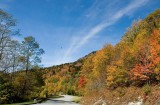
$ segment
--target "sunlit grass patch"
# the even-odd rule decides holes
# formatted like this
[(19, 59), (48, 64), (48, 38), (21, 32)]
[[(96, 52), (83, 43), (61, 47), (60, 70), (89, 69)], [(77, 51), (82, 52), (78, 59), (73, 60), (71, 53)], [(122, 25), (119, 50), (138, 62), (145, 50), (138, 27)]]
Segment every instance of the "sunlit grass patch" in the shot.
[(72, 102), (79, 103), (80, 103), (81, 99), (81, 97), (75, 96), (72, 98)]

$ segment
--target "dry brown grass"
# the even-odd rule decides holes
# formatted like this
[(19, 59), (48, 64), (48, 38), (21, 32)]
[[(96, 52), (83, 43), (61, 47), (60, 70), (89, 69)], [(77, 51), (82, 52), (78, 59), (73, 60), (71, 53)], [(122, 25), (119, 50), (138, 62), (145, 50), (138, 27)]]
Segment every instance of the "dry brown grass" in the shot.
[(144, 97), (144, 104), (147, 105), (160, 105), (160, 85), (155, 85), (157, 86), (152, 86), (151, 89), (151, 93), (149, 95)]
[[(137, 101), (139, 96), (143, 99), (144, 105), (160, 105), (160, 89), (160, 85), (149, 86), (150, 91), (149, 91), (147, 95), (146, 93), (143, 88), (144, 87), (139, 88), (141, 87), (119, 87), (113, 90), (107, 90), (107, 89), (100, 91), (94, 92), (90, 92), (90, 94), (86, 95), (82, 100), (82, 104), (85, 105), (93, 105), (93, 103), (94, 103), (101, 98), (106, 101), (107, 105), (125, 105), (129, 102)], [(159, 101), (159, 104), (156, 103), (158, 103)]]

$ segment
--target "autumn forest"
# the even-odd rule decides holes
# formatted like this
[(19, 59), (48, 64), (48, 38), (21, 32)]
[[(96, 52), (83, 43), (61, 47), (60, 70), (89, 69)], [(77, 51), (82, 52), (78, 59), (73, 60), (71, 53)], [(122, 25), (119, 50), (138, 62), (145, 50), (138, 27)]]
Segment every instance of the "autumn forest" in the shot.
[(2, 10), (0, 10), (0, 104), (7, 104), (26, 101), (30, 100), (39, 99), (45, 100), (45, 99), (54, 95), (57, 96), (60, 94), (66, 94), (79, 96), (83, 97), (82, 98), (79, 103), (86, 105), (93, 105), (100, 97), (106, 101), (107, 105), (126, 105), (123, 103), (137, 100), (139, 96), (142, 98), (145, 105), (155, 105), (159, 101), (160, 93), (160, 11), (159, 9), (148, 15), (145, 19), (138, 19), (134, 21), (131, 27), (129, 27), (121, 39), (116, 45), (108, 44), (104, 45), (102, 49), (95, 51), (76, 61), (71, 63), (68, 63), (50, 67), (43, 67), (38, 64), (41, 62), (41, 57), (45, 52), (40, 46), (34, 37), (31, 36), (25, 37), (23, 41), (19, 41), (14, 38), (16, 36), (17, 38), (20, 34), (19, 30), (14, 30), (16, 23), (15, 19), (9, 14)]

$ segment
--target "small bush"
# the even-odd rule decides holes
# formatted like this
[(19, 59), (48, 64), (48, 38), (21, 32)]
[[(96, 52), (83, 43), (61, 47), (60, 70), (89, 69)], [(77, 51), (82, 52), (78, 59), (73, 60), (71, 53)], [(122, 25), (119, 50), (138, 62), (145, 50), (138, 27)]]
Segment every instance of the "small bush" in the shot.
[(145, 95), (148, 95), (151, 91), (151, 89), (149, 85), (148, 84), (143, 86), (143, 91)]

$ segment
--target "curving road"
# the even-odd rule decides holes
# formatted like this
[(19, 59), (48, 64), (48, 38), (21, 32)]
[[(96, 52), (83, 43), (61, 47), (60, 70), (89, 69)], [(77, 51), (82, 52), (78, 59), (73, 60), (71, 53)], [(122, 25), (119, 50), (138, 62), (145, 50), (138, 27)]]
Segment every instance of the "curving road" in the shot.
[(51, 98), (46, 101), (47, 102), (36, 104), (32, 104), (35, 105), (81, 105), (73, 102), (72, 101), (74, 97), (75, 96), (67, 95), (62, 95), (65, 96), (61, 98), (57, 98), (53, 99)]

